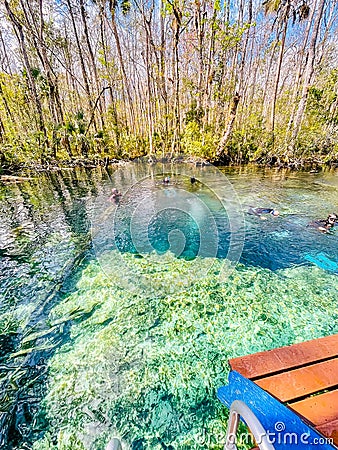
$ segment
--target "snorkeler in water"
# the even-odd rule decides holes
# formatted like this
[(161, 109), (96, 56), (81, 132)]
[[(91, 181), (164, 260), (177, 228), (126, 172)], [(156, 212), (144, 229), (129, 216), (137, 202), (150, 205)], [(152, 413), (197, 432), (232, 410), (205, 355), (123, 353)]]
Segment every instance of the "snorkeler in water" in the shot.
[(264, 215), (268, 214), (273, 216), (276, 217), (280, 214), (278, 210), (271, 208), (264, 208), (250, 207), (248, 210), (248, 214), (257, 216), (261, 218), (263, 218), (262, 215)]
[(119, 199), (122, 195), (123, 194), (119, 192), (117, 188), (112, 188), (112, 193), (109, 199), (110, 201)]
[(321, 219), (313, 221), (309, 223), (309, 226), (317, 229), (322, 232), (326, 233), (330, 232), (334, 228), (337, 223), (338, 225), (338, 215), (334, 213), (332, 213), (328, 215), (327, 219)]

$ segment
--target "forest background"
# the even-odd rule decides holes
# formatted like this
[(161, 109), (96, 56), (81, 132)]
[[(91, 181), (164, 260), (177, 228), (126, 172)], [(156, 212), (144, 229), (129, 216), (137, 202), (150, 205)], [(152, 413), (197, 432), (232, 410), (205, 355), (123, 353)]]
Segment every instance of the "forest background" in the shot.
[(298, 166), (306, 162), (317, 164), (338, 162), (338, 103), (337, 26), (338, 2), (330, 0), (177, 0), (0, 0), (0, 161), (2, 167), (13, 167), (34, 162), (43, 166), (78, 161), (106, 162), (110, 159), (129, 159), (148, 154), (153, 160), (181, 154), (226, 163), (254, 162)]

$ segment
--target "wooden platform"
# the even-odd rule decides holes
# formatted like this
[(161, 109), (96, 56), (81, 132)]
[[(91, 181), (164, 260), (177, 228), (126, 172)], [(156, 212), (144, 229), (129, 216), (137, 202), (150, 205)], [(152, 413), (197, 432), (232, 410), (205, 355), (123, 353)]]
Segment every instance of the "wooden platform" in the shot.
[(281, 402), (285, 404), (324, 436), (333, 440), (334, 445), (338, 446), (338, 334), (331, 336), (255, 354), (229, 360), (230, 368), (250, 380)]

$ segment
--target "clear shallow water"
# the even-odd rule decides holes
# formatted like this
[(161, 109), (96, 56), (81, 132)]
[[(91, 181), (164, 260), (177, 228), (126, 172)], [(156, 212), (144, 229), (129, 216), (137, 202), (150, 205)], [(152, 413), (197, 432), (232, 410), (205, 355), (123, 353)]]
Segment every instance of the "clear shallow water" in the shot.
[[(0, 210), (1, 388), (4, 413), (1, 418), (3, 448), (30, 447), (49, 427), (51, 434), (36, 443), (37, 448), (50, 448), (59, 440), (56, 448), (82, 448), (78, 442), (84, 439), (85, 448), (102, 448), (104, 440), (116, 431), (128, 442), (148, 448), (165, 445), (177, 448), (203, 448), (223, 432), (224, 414), (215, 400), (215, 388), (226, 380), (226, 361), (229, 357), (336, 332), (337, 274), (314, 267), (303, 256), (322, 252), (337, 263), (337, 234), (325, 235), (307, 227), (308, 222), (337, 210), (338, 174), (332, 171), (313, 175), (252, 168), (223, 169), (227, 179), (207, 168), (194, 168), (194, 175), (201, 181), (194, 186), (180, 168), (165, 166), (159, 170), (171, 174), (170, 186), (163, 185), (161, 176), (150, 166), (138, 166), (108, 174), (104, 170), (74, 171), (35, 176), (30, 182), (0, 187)], [(250, 205), (278, 207), (282, 217), (264, 220), (245, 214)], [(117, 186), (124, 194), (119, 203), (109, 201), (111, 186)], [(238, 258), (241, 264), (229, 276), (225, 256), (234, 261)], [(204, 441), (193, 437), (203, 429)], [(65, 432), (57, 439), (60, 422)], [(40, 413), (42, 399), (46, 413)], [(165, 252), (169, 249), (181, 260)]]

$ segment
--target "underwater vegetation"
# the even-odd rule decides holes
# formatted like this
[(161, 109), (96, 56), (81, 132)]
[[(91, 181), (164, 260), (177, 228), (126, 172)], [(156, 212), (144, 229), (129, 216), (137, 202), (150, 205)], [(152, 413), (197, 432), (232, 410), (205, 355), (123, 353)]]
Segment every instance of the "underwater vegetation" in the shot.
[[(82, 272), (75, 289), (50, 311), (48, 320), (51, 327), (63, 322), (72, 321), (69, 340), (60, 347), (49, 361), (49, 380), (43, 406), (49, 425), (45, 435), (34, 444), (34, 450), (53, 449), (67, 450), (102, 449), (113, 436), (119, 436), (129, 449), (222, 449), (226, 429), (227, 411), (216, 399), (216, 389), (226, 382), (228, 373), (227, 360), (232, 357), (315, 338), (337, 332), (336, 294), (338, 287), (338, 277), (313, 266), (298, 266), (273, 272), (267, 269), (238, 265), (230, 272), (222, 270), (223, 262), (215, 258), (207, 262), (212, 268), (194, 282), (182, 283), (182, 290), (170, 292), (167, 287), (189, 274), (198, 273), (207, 259), (197, 258), (192, 261), (177, 258), (168, 252), (165, 257), (168, 264), (163, 264), (163, 255), (150, 254), (138, 256), (111, 251), (104, 255), (105, 263), (113, 268), (107, 276), (97, 260), (92, 260)], [(120, 285), (119, 280), (129, 276), (128, 265), (133, 267), (134, 289)], [(144, 290), (138, 281), (140, 276), (150, 278), (152, 289)]]

